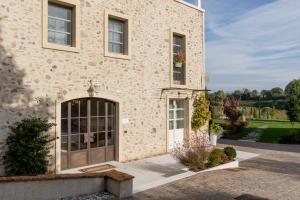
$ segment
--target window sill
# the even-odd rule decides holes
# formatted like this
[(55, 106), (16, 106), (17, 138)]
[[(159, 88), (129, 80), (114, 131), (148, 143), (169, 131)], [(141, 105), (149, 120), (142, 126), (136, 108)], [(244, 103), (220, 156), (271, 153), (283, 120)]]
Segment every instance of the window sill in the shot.
[(110, 53), (106, 52), (105, 55), (105, 57), (114, 58), (128, 60), (132, 59), (131, 58), (131, 56), (130, 55), (118, 54), (114, 53)]
[(80, 52), (80, 47), (72, 47), (66, 46), (55, 44), (49, 43), (47, 42), (43, 44), (43, 48), (48, 49), (56, 50), (61, 51), (73, 52), (78, 53)]
[(171, 84), (171, 88), (175, 88), (186, 89), (188, 88), (186, 84), (184, 85), (173, 84), (175, 83)]

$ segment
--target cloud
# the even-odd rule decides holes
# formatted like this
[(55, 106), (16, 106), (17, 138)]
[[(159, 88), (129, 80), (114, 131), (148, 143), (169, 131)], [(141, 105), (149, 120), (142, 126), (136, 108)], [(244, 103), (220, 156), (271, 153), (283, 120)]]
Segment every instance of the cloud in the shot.
[[(284, 87), (290, 80), (300, 77), (300, 1), (286, 0), (268, 1), (262, 5), (257, 3), (257, 1), (251, 1), (256, 5), (243, 5), (240, 9), (235, 11), (238, 14), (232, 18), (232, 12), (229, 17), (224, 12), (215, 12), (222, 9), (222, 4), (216, 4), (219, 0), (215, 0), (207, 5), (207, 25), (208, 29), (207, 34), (208, 39), (206, 45), (206, 67), (211, 79), (209, 87), (214, 90), (220, 89), (231, 90), (242, 88), (250, 88), (263, 89), (277, 86)], [(228, 7), (227, 1), (233, 2), (233, 0), (224, 0), (223, 3)], [(230, 18), (225, 23), (223, 18)], [(219, 7), (215, 10), (211, 5)], [(209, 8), (213, 9), (211, 14)], [(247, 8), (248, 6), (252, 9)]]

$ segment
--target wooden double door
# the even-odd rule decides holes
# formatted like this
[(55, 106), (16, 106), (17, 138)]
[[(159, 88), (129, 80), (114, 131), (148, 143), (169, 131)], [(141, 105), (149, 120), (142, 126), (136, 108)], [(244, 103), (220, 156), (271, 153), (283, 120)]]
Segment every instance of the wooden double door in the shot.
[(83, 98), (81, 99), (77, 99), (62, 103), (61, 108), (61, 168), (66, 169), (101, 163), (115, 160), (116, 146), (116, 136), (117, 132), (116, 127), (116, 103), (104, 99), (94, 98)]

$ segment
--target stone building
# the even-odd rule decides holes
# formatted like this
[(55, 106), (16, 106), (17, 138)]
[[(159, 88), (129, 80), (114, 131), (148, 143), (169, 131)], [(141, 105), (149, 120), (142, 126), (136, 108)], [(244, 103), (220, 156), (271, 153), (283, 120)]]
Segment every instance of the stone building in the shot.
[[(7, 0), (0, 2), (0, 148), (1, 158), (5, 150), (5, 142), (10, 126), (21, 119), (28, 117), (44, 117), (57, 124), (50, 133), (55, 139), (50, 157), (52, 169), (57, 171), (115, 160), (123, 162), (161, 154), (171, 151), (175, 143), (180, 143), (192, 133), (191, 124), (193, 98), (205, 88), (204, 78), (204, 12), (201, 8), (200, 0), (196, 0), (195, 4), (180, 0), (21, 0), (15, 1)], [(4, 173), (1, 167), (0, 174)]]

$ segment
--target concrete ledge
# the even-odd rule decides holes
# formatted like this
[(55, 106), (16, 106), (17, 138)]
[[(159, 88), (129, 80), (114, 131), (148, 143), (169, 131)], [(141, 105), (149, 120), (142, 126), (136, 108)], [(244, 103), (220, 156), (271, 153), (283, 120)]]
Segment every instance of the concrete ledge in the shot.
[(132, 195), (133, 187), (133, 182), (132, 178), (131, 180), (122, 181), (122, 182), (111, 179), (108, 179), (106, 183), (106, 190), (119, 198), (123, 198), (130, 197)]
[(113, 170), (106, 172), (106, 173), (109, 178), (106, 181), (106, 190), (114, 195), (119, 198), (125, 198), (131, 196), (133, 191), (133, 179), (134, 177), (130, 175), (114, 170)]
[(129, 197), (132, 193), (132, 188), (133, 176), (114, 170), (106, 172), (89, 174), (64, 174), (54, 175), (32, 176), (6, 177), (0, 177), (0, 199), (19, 200), (43, 200), (58, 199), (66, 197), (90, 194), (106, 191), (110, 192), (118, 198)]
[(237, 160), (224, 164), (222, 164), (218, 166), (211, 168), (201, 171), (201, 172), (205, 172), (219, 170), (227, 169), (238, 168), (239, 166), (239, 161)]

